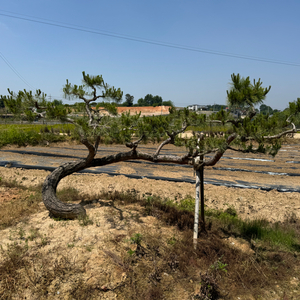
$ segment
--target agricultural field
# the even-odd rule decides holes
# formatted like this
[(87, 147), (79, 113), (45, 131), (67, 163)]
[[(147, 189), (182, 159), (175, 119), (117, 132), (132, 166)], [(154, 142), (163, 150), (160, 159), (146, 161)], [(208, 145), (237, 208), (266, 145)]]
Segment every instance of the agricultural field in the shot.
[(74, 130), (74, 125), (70, 124), (43, 125), (41, 124), (12, 124), (10, 125), (0, 124), (0, 147), (7, 145), (15, 145), (19, 146), (32, 145), (37, 145), (41, 144), (44, 145), (51, 142), (56, 142), (63, 141), (71, 139), (71, 134)]
[[(85, 157), (88, 152), (74, 140), (54, 144), (22, 147), (8, 146), (1, 147), (0, 176), (0, 238), (1, 242), (0, 261), (0, 299), (7, 299), (155, 299), (300, 299), (300, 272), (299, 268), (300, 246), (300, 204), (299, 181), (300, 146), (297, 139), (287, 141), (275, 158), (252, 154), (242, 155), (228, 151), (215, 167), (207, 167), (204, 172), (207, 233), (200, 233), (197, 250), (193, 247), (192, 236), (195, 187), (193, 169), (187, 166), (130, 162), (124, 162), (99, 168), (90, 168), (88, 173), (77, 173), (63, 179), (58, 186), (58, 196), (62, 201), (82, 203), (87, 210), (87, 218), (75, 220), (52, 219), (43, 205), (41, 195), (41, 184), (52, 169), (67, 161)], [(99, 148), (99, 157), (122, 150), (124, 146), (108, 145)], [(140, 145), (146, 153), (155, 150), (155, 144)], [(167, 146), (165, 151), (180, 154), (184, 149)]]

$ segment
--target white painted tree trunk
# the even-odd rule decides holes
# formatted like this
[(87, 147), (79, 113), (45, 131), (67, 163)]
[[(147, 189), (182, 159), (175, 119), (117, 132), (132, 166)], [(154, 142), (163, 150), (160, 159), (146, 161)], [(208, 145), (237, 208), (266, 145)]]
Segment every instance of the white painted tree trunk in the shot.
[[(200, 203), (201, 205), (201, 230), (205, 232), (205, 227), (204, 206), (204, 167), (203, 163), (204, 159), (204, 155), (200, 155), (200, 156), (196, 158), (195, 162), (198, 166), (196, 168), (196, 185), (195, 206), (194, 227), (193, 239), (194, 247), (195, 250), (197, 247), (198, 234), (199, 226), (199, 213)], [(199, 168), (199, 164), (201, 164), (200, 166)], [(201, 204), (200, 202), (201, 199)]]
[(200, 196), (200, 171), (198, 170), (196, 170), (196, 188), (195, 205), (195, 209), (194, 224), (194, 228), (193, 239), (194, 247), (196, 250), (197, 244), (198, 235), (199, 221), (199, 214)]

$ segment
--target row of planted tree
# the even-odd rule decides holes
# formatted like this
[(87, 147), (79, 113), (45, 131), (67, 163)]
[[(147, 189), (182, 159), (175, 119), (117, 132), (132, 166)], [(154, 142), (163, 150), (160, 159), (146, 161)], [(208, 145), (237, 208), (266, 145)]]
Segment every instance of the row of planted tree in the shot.
[[(257, 113), (256, 106), (261, 105), (272, 87), (263, 87), (261, 80), (251, 82), (249, 77), (245, 78), (235, 74), (231, 75), (231, 88), (227, 91), (228, 111), (221, 110), (208, 118), (203, 114), (198, 114), (187, 109), (179, 110), (171, 108), (168, 116), (142, 117), (138, 114), (134, 115), (127, 113), (117, 115), (116, 105), (122, 100), (123, 93), (120, 88), (116, 88), (105, 83), (102, 76), (91, 76), (82, 72), (83, 78), (81, 85), (72, 84), (67, 81), (63, 90), (65, 97), (80, 99), (85, 110), (85, 115), (72, 117), (68, 107), (60, 103), (46, 101), (43, 93), (39, 90), (35, 95), (31, 92), (20, 91), (16, 94), (9, 90), (9, 95), (1, 97), (7, 108), (17, 117), (24, 116), (31, 121), (42, 118), (55, 119), (74, 124), (77, 132), (88, 151), (86, 158), (77, 161), (67, 162), (52, 172), (46, 179), (43, 186), (43, 198), (45, 206), (53, 216), (63, 218), (75, 218), (86, 214), (84, 207), (79, 204), (62, 203), (56, 196), (56, 189), (61, 179), (75, 172), (88, 168), (110, 164), (128, 160), (143, 160), (155, 163), (160, 162), (189, 165), (196, 170), (197, 178), (197, 190), (196, 195), (200, 195), (199, 187), (203, 181), (203, 168), (215, 165), (228, 149), (245, 153), (262, 153), (275, 156), (280, 148), (282, 138), (297, 131), (294, 121), (300, 111), (300, 97), (295, 101), (289, 103), (288, 109), (281, 113), (276, 113), (272, 116)], [(97, 151), (102, 142), (112, 142), (126, 144), (128, 151), (100, 158), (96, 158)], [(214, 125), (220, 125), (224, 134), (210, 135), (195, 130), (193, 136), (189, 138), (181, 138), (182, 134), (189, 128), (203, 128)], [(181, 156), (160, 153), (163, 147), (168, 144), (185, 147), (186, 153)], [(154, 142), (158, 145), (154, 153), (146, 153), (139, 150), (139, 144), (149, 142)], [(235, 118), (230, 112), (240, 108), (247, 113), (243, 118)], [(196, 200), (195, 237), (197, 237), (198, 227), (197, 214), (199, 210)], [(204, 205), (203, 200), (201, 204), (202, 211), (201, 224), (204, 231)], [(92, 108), (92, 104), (100, 101), (101, 105)]]

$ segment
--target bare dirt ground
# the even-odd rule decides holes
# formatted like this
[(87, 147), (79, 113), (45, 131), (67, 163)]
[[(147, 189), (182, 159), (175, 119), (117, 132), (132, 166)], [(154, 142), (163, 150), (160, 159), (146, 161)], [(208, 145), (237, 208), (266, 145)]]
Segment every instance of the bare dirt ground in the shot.
[[(29, 239), (28, 244), (31, 249), (31, 268), (20, 271), (27, 273), (27, 288), (22, 291), (22, 299), (76, 299), (85, 299), (75, 295), (74, 288), (82, 282), (92, 288), (98, 289), (101, 295), (99, 299), (127, 299), (113, 291), (123, 285), (128, 275), (120, 265), (112, 253), (120, 257), (125, 255), (130, 248), (134, 249), (129, 240), (136, 232), (143, 235), (156, 234), (166, 239), (182, 235), (175, 228), (163, 225), (155, 217), (139, 217), (139, 211), (135, 208), (127, 207), (121, 210), (123, 215), (120, 219), (120, 210), (109, 205), (102, 199), (96, 199), (95, 203), (87, 207), (89, 216), (93, 221), (93, 225), (83, 227), (79, 225), (77, 220), (71, 221), (56, 221), (50, 218), (42, 203), (40, 212), (31, 216), (29, 220), (20, 223), (15, 226), (0, 231), (0, 239), (2, 247), (5, 251), (9, 244), (17, 243), (24, 246), (25, 237), (33, 236), (33, 232), (38, 232), (35, 238)], [(233, 206), (237, 210), (239, 217), (252, 219), (265, 218), (273, 222), (282, 221), (291, 214), (300, 219), (300, 193), (285, 193), (274, 190), (264, 191), (257, 189), (249, 189), (231, 188), (206, 184), (205, 189), (206, 205), (211, 208), (225, 209), (229, 206)], [(74, 174), (62, 180), (58, 186), (58, 190), (67, 187), (73, 187), (83, 194), (96, 194), (102, 190), (115, 191), (134, 191), (145, 196), (156, 195), (178, 201), (190, 195), (194, 197), (195, 191), (194, 184), (181, 182), (177, 183), (159, 180), (143, 179), (130, 179), (124, 176), (117, 176), (86, 174)], [(279, 176), (241, 172), (217, 171), (211, 168), (204, 172), (208, 176), (219, 178), (231, 176), (239, 177), (244, 180), (262, 181), (266, 183), (297, 186), (299, 182), (299, 177)], [(0, 177), (4, 180), (13, 180), (27, 187), (41, 185), (49, 172), (41, 170), (31, 170), (0, 167)], [(75, 268), (68, 277), (58, 277), (49, 283), (47, 290), (47, 295), (36, 294), (31, 282), (36, 282), (36, 289), (42, 289), (41, 281), (45, 274), (37, 266), (44, 265), (56, 265), (62, 261)], [(300, 299), (300, 286), (298, 278), (292, 276), (286, 286), (278, 286), (273, 289), (266, 289), (260, 299)], [(188, 277), (186, 287), (174, 285), (174, 279), (172, 275), (165, 272), (162, 280), (169, 281), (173, 289), (168, 299), (190, 299), (200, 285)], [(286, 151), (282, 151), (276, 163), (272, 166), (268, 165), (266, 169), (271, 171), (278, 167), (283, 171), (298, 173), (297, 165), (285, 164), (290, 159), (299, 160), (299, 145), (287, 145), (282, 150), (296, 150), (288, 157)], [(6, 201), (12, 201), (21, 195), (17, 188), (1, 188), (0, 189), (0, 204)], [(131, 165), (122, 164), (118, 172), (130, 174), (137, 171)], [(158, 171), (164, 176), (174, 177), (176, 173), (176, 167), (172, 170), (161, 167)], [(217, 167), (230, 167), (239, 160), (223, 160)], [(249, 161), (241, 161), (243, 167), (249, 169), (254, 168)], [(250, 294), (242, 294), (239, 299), (258, 299)], [(254, 162), (258, 165), (264, 166), (264, 162)], [(286, 290), (291, 298), (285, 298)], [(35, 157), (25, 156), (30, 161)], [(0, 263), (4, 258), (0, 252)], [(238, 241), (229, 240), (232, 245)], [(245, 251), (249, 250), (248, 244)]]
[[(293, 213), (300, 219), (300, 193), (288, 193), (278, 192), (274, 190), (270, 191), (264, 191), (252, 189), (229, 188), (222, 186), (217, 186), (206, 184), (205, 191), (206, 205), (210, 208), (225, 209), (229, 206), (235, 207), (240, 217), (252, 219), (261, 218), (265, 218), (271, 221), (282, 221), (287, 216)], [(130, 179), (124, 176), (111, 176), (104, 174), (99, 175), (75, 174), (63, 179), (58, 186), (58, 190), (65, 187), (73, 187), (80, 191), (82, 194), (99, 193), (103, 190), (120, 191), (134, 190), (143, 195), (158, 195), (161, 197), (179, 201), (190, 195), (194, 197), (195, 192), (195, 188), (194, 184), (186, 183), (177, 183), (158, 180), (144, 179)], [(9, 180), (15, 180), (25, 186), (34, 186), (41, 185), (46, 177), (50, 172), (39, 170), (29, 170), (13, 168), (0, 168), (0, 177)], [(4, 201), (7, 196), (4, 191), (0, 192), (0, 201)]]

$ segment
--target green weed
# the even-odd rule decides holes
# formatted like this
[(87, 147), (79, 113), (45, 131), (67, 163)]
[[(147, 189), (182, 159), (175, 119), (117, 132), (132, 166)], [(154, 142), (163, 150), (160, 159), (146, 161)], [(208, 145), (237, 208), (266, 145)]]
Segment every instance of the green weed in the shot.
[(211, 270), (216, 271), (221, 271), (227, 273), (227, 269), (225, 268), (229, 265), (224, 263), (221, 260), (223, 256), (223, 254), (219, 259), (214, 262), (215, 263), (210, 266), (210, 268)]
[(142, 239), (142, 235), (138, 233), (136, 233), (132, 238), (131, 236), (130, 241), (132, 244), (141, 245)]
[(84, 215), (86, 216), (79, 216), (78, 218), (79, 224), (80, 226), (84, 226), (93, 225), (93, 223), (94, 223), (92, 219), (90, 219), (88, 215)]
[(39, 235), (38, 229), (36, 228), (31, 228), (30, 231), (30, 233), (28, 237), (26, 238), (31, 241), (32, 241), (38, 237)]

